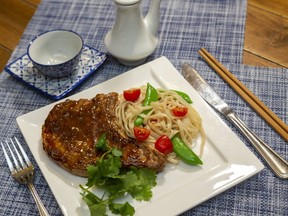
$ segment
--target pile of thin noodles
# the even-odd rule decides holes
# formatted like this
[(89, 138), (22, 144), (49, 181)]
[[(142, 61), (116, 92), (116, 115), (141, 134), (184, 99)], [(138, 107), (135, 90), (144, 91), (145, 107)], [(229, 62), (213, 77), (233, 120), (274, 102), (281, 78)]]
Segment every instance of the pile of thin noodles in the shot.
[[(202, 125), (202, 120), (197, 111), (178, 94), (174, 91), (171, 90), (157, 89), (158, 95), (158, 102), (152, 102), (150, 106), (144, 106), (142, 105), (146, 92), (146, 86), (141, 86), (141, 94), (137, 101), (133, 102), (125, 100), (122, 94), (120, 96), (120, 103), (116, 110), (116, 116), (119, 121), (119, 123), (122, 128), (129, 137), (135, 138), (134, 133), (134, 122), (138, 115), (144, 118), (144, 124), (146, 128), (150, 130), (150, 136), (144, 141), (150, 143), (153, 147), (155, 142), (161, 135), (167, 135), (170, 139), (179, 132), (182, 139), (187, 146), (193, 147), (194, 140), (200, 135), (201, 137), (201, 143), (199, 155), (201, 157), (203, 153), (204, 145), (206, 137)], [(182, 107), (188, 107), (188, 113), (183, 117), (175, 117), (171, 111), (175, 106)], [(168, 155), (167, 160), (172, 163), (179, 163), (174, 151)], [(146, 115), (141, 113), (145, 110), (152, 110)]]

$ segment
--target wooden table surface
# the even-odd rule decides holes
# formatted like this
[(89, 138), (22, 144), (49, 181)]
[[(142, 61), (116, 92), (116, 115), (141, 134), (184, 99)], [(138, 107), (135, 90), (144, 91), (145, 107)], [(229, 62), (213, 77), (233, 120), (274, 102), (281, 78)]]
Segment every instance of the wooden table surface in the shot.
[[(248, 0), (247, 16), (246, 23), (245, 38), (243, 54), (243, 63), (247, 65), (270, 67), (281, 67), (288, 68), (288, 0)], [(34, 13), (41, 0), (0, 0), (0, 72), (2, 71), (19, 41), (21, 36)]]

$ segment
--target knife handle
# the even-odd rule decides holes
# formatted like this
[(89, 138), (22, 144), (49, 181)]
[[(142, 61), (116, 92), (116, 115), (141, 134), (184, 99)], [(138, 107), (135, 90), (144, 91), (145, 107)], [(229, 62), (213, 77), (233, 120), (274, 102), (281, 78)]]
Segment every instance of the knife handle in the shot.
[(227, 115), (227, 116), (251, 143), (263, 158), (265, 161), (276, 175), (280, 178), (284, 179), (288, 179), (288, 163), (270, 147), (265, 143), (255, 134), (251, 131), (237, 115), (233, 112), (232, 112)]

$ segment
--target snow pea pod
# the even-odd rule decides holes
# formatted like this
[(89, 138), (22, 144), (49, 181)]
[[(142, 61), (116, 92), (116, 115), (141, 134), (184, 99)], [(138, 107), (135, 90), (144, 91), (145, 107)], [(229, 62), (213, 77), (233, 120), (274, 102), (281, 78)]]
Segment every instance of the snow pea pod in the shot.
[[(137, 116), (135, 120), (134, 121), (134, 125), (137, 126), (142, 125), (144, 121), (144, 118), (140, 116)], [(143, 110), (141, 114), (143, 114), (147, 115), (148, 114), (150, 110), (144, 110), (144, 112)]]
[[(149, 83), (147, 83), (146, 94), (142, 105), (144, 106), (148, 106), (152, 103), (150, 102), (154, 102), (158, 100), (158, 93), (156, 89)], [(137, 116), (134, 122), (135, 127), (136, 126), (140, 126), (139, 125), (143, 124), (144, 120), (144, 118), (140, 116)], [(141, 113), (147, 115), (148, 114), (150, 110), (146, 110)]]
[(172, 90), (174, 91), (184, 99), (187, 103), (192, 104), (193, 103), (190, 97), (188, 96), (190, 95), (188, 95), (184, 92), (176, 90)]
[(154, 102), (158, 100), (158, 93), (156, 89), (149, 83), (147, 83), (146, 93), (145, 98), (143, 102), (143, 106), (148, 106), (152, 103), (150, 102)]
[(173, 145), (173, 149), (177, 156), (179, 156), (182, 160), (188, 164), (193, 165), (202, 165), (203, 163), (199, 157), (184, 143), (179, 134), (179, 132), (172, 137), (171, 141)]

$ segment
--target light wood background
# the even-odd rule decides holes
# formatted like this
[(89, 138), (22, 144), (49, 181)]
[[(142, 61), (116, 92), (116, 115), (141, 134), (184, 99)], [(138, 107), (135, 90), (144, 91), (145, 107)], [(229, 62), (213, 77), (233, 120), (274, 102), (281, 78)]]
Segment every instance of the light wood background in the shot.
[[(247, 17), (246, 21), (245, 40), (243, 54), (243, 63), (249, 65), (271, 67), (281, 67), (288, 68), (288, 0), (248, 0)], [(0, 0), (0, 72), (2, 71), (19, 41), (21, 36), (34, 13), (41, 0)]]

